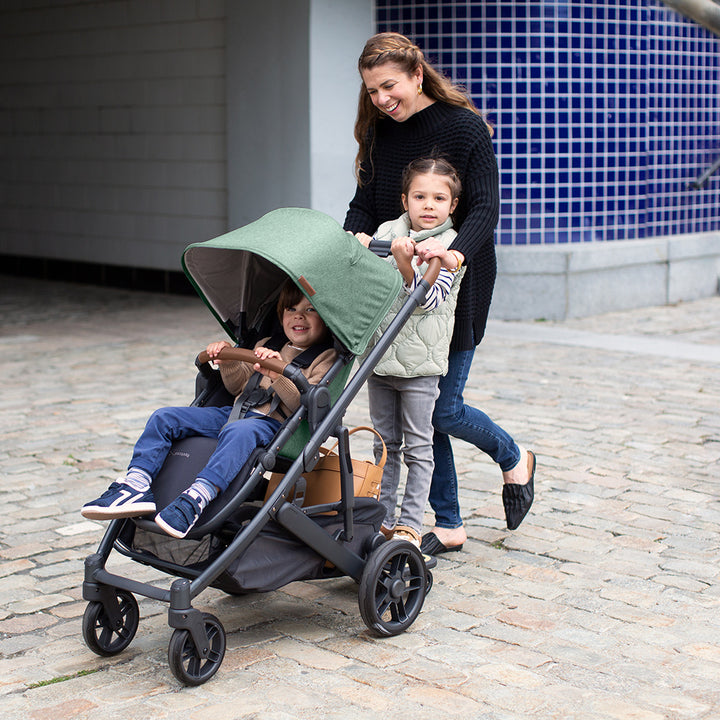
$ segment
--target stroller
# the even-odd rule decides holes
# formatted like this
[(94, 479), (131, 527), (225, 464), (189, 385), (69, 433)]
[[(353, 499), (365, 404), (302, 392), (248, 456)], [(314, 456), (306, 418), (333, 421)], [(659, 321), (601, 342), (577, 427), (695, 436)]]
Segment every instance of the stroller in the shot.
[[(224, 627), (216, 617), (192, 607), (192, 600), (210, 586), (234, 594), (275, 590), (293, 581), (349, 576), (359, 584), (358, 601), (362, 621), (377, 636), (392, 636), (407, 630), (417, 617), (433, 581), (423, 554), (407, 540), (388, 540), (379, 532), (384, 513), (379, 501), (371, 497), (355, 497), (349, 430), (341, 424), (346, 410), (411, 313), (421, 304), (440, 267), (435, 259), (422, 282), (408, 298), (401, 311), (348, 381), (355, 357), (362, 354), (401, 288), (400, 273), (371, 253), (322, 212), (287, 207), (267, 214), (249, 225), (209, 241), (188, 246), (183, 255), (183, 269), (207, 306), (238, 347), (223, 349), (220, 358), (258, 361), (250, 349), (261, 339), (273, 335), (277, 324), (275, 306), (281, 286), (289, 276), (309, 299), (330, 330), (339, 357), (318, 385), (310, 385), (297, 366), (270, 366), (293, 381), (301, 393), (301, 407), (284, 422), (268, 447), (258, 448), (228, 489), (210, 503), (185, 539), (171, 538), (149, 518), (112, 519), (96, 551), (86, 558), (82, 598), (88, 601), (82, 622), (83, 638), (90, 649), (103, 657), (119, 653), (131, 643), (140, 622), (135, 594), (168, 603), (168, 625), (174, 629), (168, 648), (168, 663), (177, 680), (186, 685), (199, 685), (210, 679), (222, 664), (226, 643)], [(175, 442), (153, 486), (158, 512), (189, 486), (215, 449), (215, 439), (192, 437)], [(321, 457), (321, 445), (332, 436), (337, 442), (340, 470), (340, 499), (307, 507), (303, 503), (306, 478)], [(195, 361), (198, 368), (193, 406), (226, 406), (234, 403), (203, 351)], [(105, 566), (112, 550), (175, 577), (168, 589), (108, 572)], [(267, 482), (272, 470), (274, 483)]]

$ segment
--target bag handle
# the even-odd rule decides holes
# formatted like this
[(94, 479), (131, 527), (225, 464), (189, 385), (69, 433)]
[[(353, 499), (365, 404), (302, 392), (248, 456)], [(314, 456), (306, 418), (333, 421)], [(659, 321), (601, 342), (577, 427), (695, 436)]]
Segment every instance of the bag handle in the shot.
[[(374, 428), (367, 426), (358, 426), (348, 431), (349, 436), (358, 431), (364, 430), (372, 433), (381, 441), (383, 450), (381, 458), (377, 466), (383, 469), (386, 461), (387, 453), (386, 446), (381, 436)], [(324, 450), (327, 455), (333, 452), (338, 445), (338, 440), (328, 451), (320, 447), (320, 453)]]

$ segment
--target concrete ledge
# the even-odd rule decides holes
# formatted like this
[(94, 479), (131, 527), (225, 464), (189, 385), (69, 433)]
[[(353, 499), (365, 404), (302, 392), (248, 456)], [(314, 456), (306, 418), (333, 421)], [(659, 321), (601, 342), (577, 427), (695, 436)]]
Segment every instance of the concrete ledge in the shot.
[(584, 317), (605, 312), (695, 300), (717, 294), (720, 275), (720, 233), (702, 233), (645, 240), (569, 245), (523, 246), (497, 246), (498, 274), (490, 316), (495, 319), (510, 320), (540, 319), (559, 320), (575, 317)]

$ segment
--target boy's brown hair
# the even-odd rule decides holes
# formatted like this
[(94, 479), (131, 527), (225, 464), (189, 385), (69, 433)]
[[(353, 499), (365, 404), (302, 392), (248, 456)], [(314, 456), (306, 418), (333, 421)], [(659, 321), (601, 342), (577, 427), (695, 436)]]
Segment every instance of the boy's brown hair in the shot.
[(283, 285), (278, 299), (277, 308), (278, 317), (282, 321), (284, 311), (287, 309), (296, 305), (301, 301), (304, 296), (302, 292), (292, 280), (288, 279)]

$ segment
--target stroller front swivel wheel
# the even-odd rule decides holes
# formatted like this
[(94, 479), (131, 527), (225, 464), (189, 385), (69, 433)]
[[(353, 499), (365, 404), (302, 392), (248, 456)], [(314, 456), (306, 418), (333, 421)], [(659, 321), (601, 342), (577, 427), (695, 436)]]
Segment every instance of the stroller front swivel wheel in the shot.
[(115, 594), (118, 604), (119, 620), (117, 624), (113, 624), (102, 602), (98, 601), (89, 602), (83, 615), (82, 624), (82, 632), (84, 640), (89, 649), (101, 656), (111, 656), (121, 652), (130, 644), (138, 628), (139, 622), (139, 611), (137, 601), (131, 592), (116, 589)]
[(204, 653), (200, 652), (196, 646), (190, 631), (186, 629), (176, 629), (171, 638), (168, 649), (168, 659), (170, 668), (176, 679), (185, 685), (192, 686), (201, 685), (211, 678), (218, 670), (223, 660), (226, 647), (226, 636), (223, 626), (216, 617), (208, 613), (203, 613), (203, 621), (208, 640), (208, 645)]
[(379, 636), (393, 636), (404, 632), (416, 619), (422, 607), (428, 588), (428, 575), (422, 554), (418, 548), (405, 540), (391, 540), (384, 543), (369, 556), (361, 578), (358, 597), (361, 616), (369, 629)]

